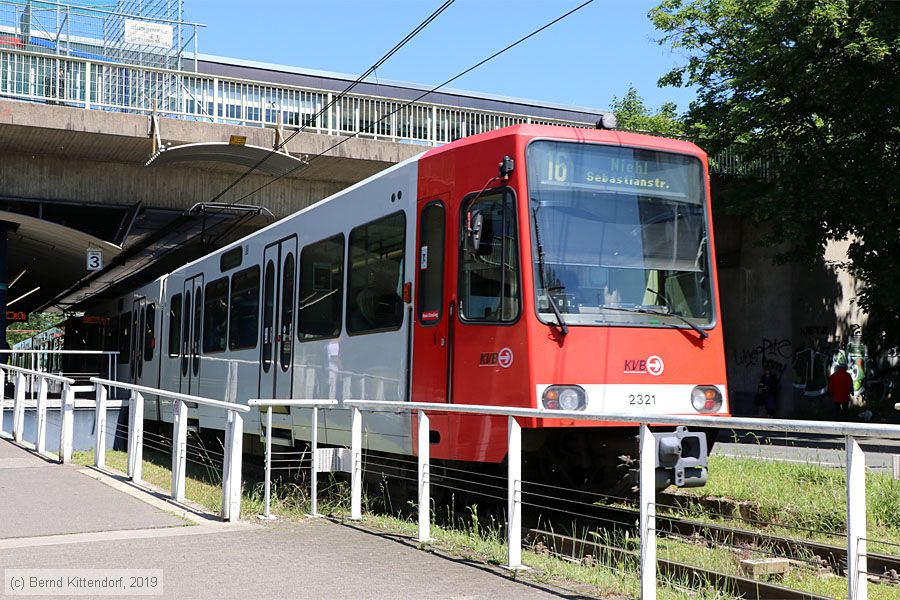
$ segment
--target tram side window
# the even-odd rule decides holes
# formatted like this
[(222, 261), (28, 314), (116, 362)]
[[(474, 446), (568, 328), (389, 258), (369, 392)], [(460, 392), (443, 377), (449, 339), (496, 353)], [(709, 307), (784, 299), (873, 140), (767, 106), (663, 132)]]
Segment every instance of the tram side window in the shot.
[(348, 246), (348, 264), (347, 329), (349, 333), (362, 333), (379, 330), (396, 329), (401, 326), (403, 318), (402, 292), (404, 264), (405, 216), (402, 211), (355, 228), (350, 232)]
[(179, 293), (173, 296), (170, 301), (169, 316), (168, 353), (170, 357), (174, 357), (178, 356), (180, 352), (181, 334), (182, 304), (182, 294)]
[(146, 310), (144, 328), (144, 336), (143, 361), (151, 361), (153, 358), (154, 350), (156, 346), (155, 331), (155, 319), (156, 305), (152, 303), (147, 306)]
[(226, 346), (228, 317), (228, 277), (223, 277), (206, 285), (203, 318), (203, 353), (210, 353), (224, 351)]
[(260, 285), (260, 269), (258, 265), (233, 274), (231, 281), (230, 309), (229, 350), (256, 348), (258, 335)]
[(298, 318), (298, 335), (301, 341), (335, 337), (341, 333), (341, 313), (343, 297), (343, 267), (344, 239), (343, 235), (338, 235), (304, 247), (300, 259), (300, 276)]
[(130, 362), (131, 348), (132, 313), (130, 311), (120, 316), (119, 325), (119, 344), (118, 348), (119, 352), (119, 364), (127, 364)]
[[(464, 203), (461, 215), (461, 224), (465, 243), (461, 251), (459, 288), (461, 301), (460, 311), (462, 318), (468, 321), (489, 322), (512, 322), (518, 317), (520, 306), (519, 277), (516, 218), (514, 197), (507, 190), (489, 195), (483, 195), (472, 202)], [(474, 223), (478, 214), (482, 220), (480, 231), (480, 244), (476, 250), (471, 231), (466, 231), (470, 223)]]

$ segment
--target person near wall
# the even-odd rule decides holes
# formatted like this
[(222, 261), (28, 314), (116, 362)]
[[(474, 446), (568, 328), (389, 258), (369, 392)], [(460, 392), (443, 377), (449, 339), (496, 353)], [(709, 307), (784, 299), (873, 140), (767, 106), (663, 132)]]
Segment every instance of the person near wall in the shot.
[(763, 373), (760, 378), (755, 401), (756, 405), (765, 407), (767, 417), (774, 418), (777, 408), (779, 382), (778, 377), (772, 372), (771, 365), (767, 362), (763, 362)]
[(850, 398), (853, 388), (853, 381), (845, 363), (839, 363), (836, 369), (830, 376), (828, 382), (828, 393), (832, 400), (836, 419), (841, 420), (846, 419), (848, 413), (848, 409)]

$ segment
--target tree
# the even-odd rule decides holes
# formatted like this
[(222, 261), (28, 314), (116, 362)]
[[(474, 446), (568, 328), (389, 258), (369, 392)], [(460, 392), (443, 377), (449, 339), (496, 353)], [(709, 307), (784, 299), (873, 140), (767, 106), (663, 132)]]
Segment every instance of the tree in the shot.
[(819, 260), (829, 239), (850, 239), (848, 268), (863, 284), (858, 300), (895, 344), (900, 332), (896, 311), (900, 303), (900, 2), (865, 0), (665, 0), (648, 14), (662, 34), (661, 42), (684, 54), (685, 62), (662, 77), (660, 85), (698, 86), (698, 100), (688, 109), (688, 132), (702, 135), (711, 154), (741, 141), (748, 159), (771, 160), (771, 179), (752, 201), (738, 197), (720, 199), (734, 211), (773, 224), (772, 243), (788, 243), (790, 250), (780, 256), (781, 260)]
[(627, 92), (621, 100), (614, 96), (610, 107), (614, 112), (616, 116), (618, 127), (622, 129), (652, 133), (660, 135), (676, 136), (684, 133), (684, 127), (683, 123), (677, 114), (677, 107), (675, 103), (671, 102), (664, 103), (655, 115), (646, 105), (634, 87), (630, 85)]
[(7, 328), (7, 341), (11, 346), (38, 333), (46, 330), (50, 328), (64, 320), (63, 315), (56, 313), (30, 313), (28, 321), (19, 323), (11, 323)]

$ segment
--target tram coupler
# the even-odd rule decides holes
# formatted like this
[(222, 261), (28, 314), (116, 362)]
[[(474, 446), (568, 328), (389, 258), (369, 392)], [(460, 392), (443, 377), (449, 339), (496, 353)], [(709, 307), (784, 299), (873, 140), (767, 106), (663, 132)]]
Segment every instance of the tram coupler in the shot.
[(656, 448), (657, 464), (655, 473), (657, 490), (662, 490), (671, 485), (679, 487), (703, 487), (707, 482), (708, 474), (707, 470), (708, 450), (706, 435), (702, 432), (689, 432), (685, 426), (677, 426), (674, 432), (653, 432)]

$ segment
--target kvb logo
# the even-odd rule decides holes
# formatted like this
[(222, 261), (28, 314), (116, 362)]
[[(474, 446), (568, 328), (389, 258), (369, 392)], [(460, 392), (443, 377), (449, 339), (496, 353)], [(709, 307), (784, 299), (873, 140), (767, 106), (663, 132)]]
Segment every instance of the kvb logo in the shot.
[(490, 352), (480, 353), (479, 360), (479, 367), (490, 367), (499, 366), (505, 369), (510, 367), (513, 363), (514, 357), (512, 350), (508, 347), (504, 347), (498, 352)]
[(625, 359), (623, 372), (627, 374), (649, 374), (654, 376), (658, 376), (662, 374), (664, 370), (664, 363), (661, 357), (656, 355), (652, 355), (645, 359)]

